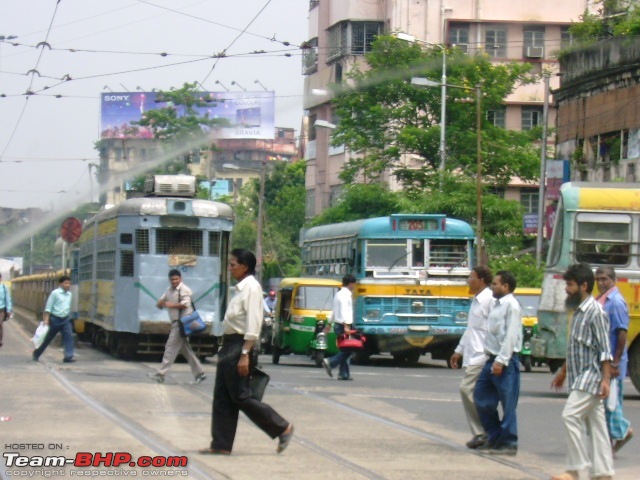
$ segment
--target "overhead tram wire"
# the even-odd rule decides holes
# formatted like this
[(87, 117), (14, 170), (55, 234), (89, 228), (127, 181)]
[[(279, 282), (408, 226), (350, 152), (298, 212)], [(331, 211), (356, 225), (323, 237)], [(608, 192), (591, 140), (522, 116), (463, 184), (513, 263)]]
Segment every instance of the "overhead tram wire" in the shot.
[[(4, 148), (0, 154), (0, 163), (4, 155), (12, 143), (16, 133), (23, 119), (29, 100), (35, 76), (36, 75), (32, 74), (26, 94), (25, 102), (10, 136)], [(61, 0), (57, 0), (54, 11), (51, 18), (44, 41), (39, 43), (42, 47), (35, 66), (31, 71), (37, 72), (37, 69), (44, 53), (45, 46), (48, 45), (48, 40), (58, 9)]]
[[(273, 0), (268, 0), (262, 8), (246, 26), (231, 42), (223, 51), (226, 57), (226, 51), (234, 45), (236, 41), (240, 39), (242, 36), (253, 23), (262, 13), (271, 2)], [(213, 72), (218, 63), (220, 56), (215, 61), (213, 65), (210, 70), (205, 77), (199, 84), (204, 84), (209, 77)], [(145, 0), (138, 0), (143, 1)]]

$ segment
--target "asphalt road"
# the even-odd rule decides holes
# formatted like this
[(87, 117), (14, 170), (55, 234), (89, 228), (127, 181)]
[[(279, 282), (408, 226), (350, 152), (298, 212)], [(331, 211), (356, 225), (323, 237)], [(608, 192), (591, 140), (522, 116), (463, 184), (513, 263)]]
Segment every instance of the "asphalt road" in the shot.
[[(413, 479), (541, 479), (563, 470), (565, 445), (560, 416), (565, 396), (550, 390), (551, 373), (541, 367), (523, 375), (519, 407), (519, 451), (517, 457), (493, 457), (470, 451), (463, 446), (470, 437), (457, 392), (461, 372), (447, 369), (443, 362), (424, 360), (412, 367), (396, 367), (390, 357), (374, 357), (370, 366), (352, 366), (353, 382), (337, 382), (303, 356), (283, 356), (276, 367), (266, 355), (260, 358), (272, 379), (264, 399), (297, 427), (291, 447), (280, 456), (275, 453), (276, 444), (242, 416), (232, 456), (226, 457), (201, 456), (196, 450), (208, 446), (215, 358), (204, 364), (208, 377), (201, 385), (194, 385), (186, 362), (173, 366), (164, 385), (153, 383), (147, 377), (159, 363), (148, 361), (120, 361), (81, 343), (77, 348), (77, 363), (63, 365), (61, 348), (52, 344), (38, 363), (31, 361), (30, 329), (12, 321), (5, 325), (5, 344), (0, 351), (3, 393), (0, 397), (0, 415), (11, 419), (0, 423), (4, 465), (0, 467), (0, 479), (29, 474), (40, 477), (90, 475), (96, 477), (135, 476), (180, 476), (199, 479), (326, 479), (330, 478)], [(132, 463), (147, 456), (162, 464), (168, 458), (186, 457), (187, 467), (142, 467), (126, 464), (115, 466), (112, 457), (95, 466), (81, 467), (68, 464), (60, 468), (36, 465), (39, 457), (58, 456), (73, 459), (83, 452), (95, 461), (96, 455), (120, 452), (131, 455)], [(633, 439), (619, 454), (615, 462), (617, 479), (640, 479), (640, 461), (635, 454), (640, 439)], [(628, 383), (625, 404), (627, 416), (635, 427), (640, 429), (640, 395)], [(31, 463), (31, 467), (17, 467), (19, 461)]]

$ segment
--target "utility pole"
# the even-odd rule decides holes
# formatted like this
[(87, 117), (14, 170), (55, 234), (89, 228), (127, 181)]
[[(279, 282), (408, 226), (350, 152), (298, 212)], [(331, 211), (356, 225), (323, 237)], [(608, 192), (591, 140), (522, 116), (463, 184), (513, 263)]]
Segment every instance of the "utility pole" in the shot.
[(538, 214), (537, 231), (536, 254), (536, 264), (539, 269), (542, 264), (542, 256), (544, 236), (543, 235), (545, 198), (546, 168), (548, 118), (549, 99), (550, 89), (550, 74), (544, 74), (544, 92), (543, 115), (543, 127), (541, 151), (540, 183), (539, 190)]

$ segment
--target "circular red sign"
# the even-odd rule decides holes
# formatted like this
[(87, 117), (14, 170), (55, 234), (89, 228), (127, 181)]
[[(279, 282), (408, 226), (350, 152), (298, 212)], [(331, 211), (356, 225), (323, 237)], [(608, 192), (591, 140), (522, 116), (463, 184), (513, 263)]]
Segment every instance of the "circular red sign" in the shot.
[(82, 231), (82, 224), (77, 218), (73, 217), (68, 217), (62, 222), (61, 229), (61, 236), (63, 240), (69, 243), (73, 243), (77, 242), (80, 238)]

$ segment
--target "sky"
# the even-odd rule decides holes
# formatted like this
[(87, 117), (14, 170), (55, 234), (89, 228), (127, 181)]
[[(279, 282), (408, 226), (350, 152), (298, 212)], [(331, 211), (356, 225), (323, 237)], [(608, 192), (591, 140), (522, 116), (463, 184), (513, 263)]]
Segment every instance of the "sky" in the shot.
[[(89, 200), (93, 167), (88, 166), (99, 161), (94, 144), (100, 137), (100, 93), (165, 90), (182, 87), (185, 82), (197, 82), (207, 91), (263, 91), (263, 87), (275, 91), (275, 126), (294, 128), (298, 136), (302, 117), (303, 79), (299, 46), (307, 37), (309, 1), (303, 0), (57, 0), (0, 0), (0, 37), (16, 36), (0, 43), (0, 207), (19, 208), (35, 207), (47, 210), (70, 209)], [(211, 57), (225, 52), (225, 58)]]

